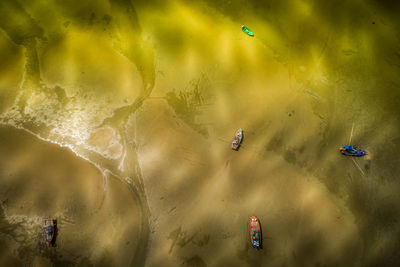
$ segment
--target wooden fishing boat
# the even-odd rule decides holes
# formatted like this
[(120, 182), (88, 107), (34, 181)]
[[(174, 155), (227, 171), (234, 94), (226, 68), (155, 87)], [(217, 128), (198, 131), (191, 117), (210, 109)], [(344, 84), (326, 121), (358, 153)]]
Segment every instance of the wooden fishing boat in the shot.
[(232, 149), (234, 150), (238, 150), (240, 146), (243, 139), (243, 132), (241, 128), (239, 128), (235, 134), (234, 139), (232, 143)]
[(251, 242), (253, 247), (258, 249), (261, 248), (262, 244), (261, 227), (259, 219), (255, 216), (251, 216), (249, 224), (250, 228), (250, 236)]
[(344, 155), (349, 156), (360, 157), (366, 155), (367, 153), (366, 151), (355, 146), (347, 145), (345, 145), (340, 148), (340, 152)]
[(54, 237), (55, 239), (56, 224), (56, 220), (51, 218), (48, 218), (44, 220), (42, 235), (46, 245), (48, 246), (53, 245)]

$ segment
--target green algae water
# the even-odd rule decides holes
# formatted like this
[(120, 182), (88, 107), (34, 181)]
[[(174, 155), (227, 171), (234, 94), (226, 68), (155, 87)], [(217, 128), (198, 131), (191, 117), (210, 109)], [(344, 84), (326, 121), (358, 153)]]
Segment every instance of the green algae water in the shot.
[[(98, 265), (116, 266), (397, 266), (400, 262), (398, 233), (400, 208), (397, 152), (400, 148), (399, 4), (394, 1), (314, 1), (310, 0), (270, 1), (157, 1), (102, 0), (82, 1), (20, 1), (2, 0), (0, 4), (0, 184), (0, 263), (6, 266)], [(60, 219), (57, 247), (41, 250), (37, 246), (41, 220), (48, 216)], [(249, 217), (255, 215), (261, 220), (264, 249), (257, 251), (251, 248), (247, 227)], [(365, 148), (369, 153), (368, 157), (353, 159), (340, 155), (339, 146), (349, 143)], [(237, 128), (244, 129), (244, 140), (238, 153), (229, 148)], [(247, 25), (255, 34), (254, 39), (243, 33), (240, 25)]]

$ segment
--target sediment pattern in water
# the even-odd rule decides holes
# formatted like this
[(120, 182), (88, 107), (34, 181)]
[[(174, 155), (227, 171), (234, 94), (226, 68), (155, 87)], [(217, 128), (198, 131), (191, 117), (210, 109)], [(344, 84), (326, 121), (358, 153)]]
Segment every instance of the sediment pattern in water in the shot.
[[(400, 112), (398, 4), (394, 1), (243, 1), (123, 1), (20, 1), (0, 2), (0, 123), (32, 134), (42, 141), (10, 128), (1, 128), (2, 142), (1, 193), (2, 212), (0, 249), (6, 261), (18, 265), (17, 261), (56, 264), (84, 264), (168, 266), (357, 266), (397, 266), (400, 260), (398, 183), (399, 117)], [(35, 232), (43, 216), (58, 216), (60, 220), (60, 242), (57, 249), (39, 252), (35, 247)], [(247, 221), (250, 215), (257, 215), (263, 223), (264, 249), (256, 252), (249, 247)], [(88, 194), (75, 202), (62, 189), (66, 174), (63, 163), (72, 168), (92, 170), (93, 176), (71, 172), (71, 187), (76, 186)], [(370, 153), (365, 159), (342, 158), (337, 147), (349, 142), (362, 146)], [(130, 196), (129, 205), (116, 200), (104, 208), (104, 214), (93, 215), (100, 199), (116, 192)], [(130, 242), (115, 236), (91, 236), (104, 220), (104, 233), (111, 233), (116, 226), (126, 227), (131, 231)], [(109, 219), (107, 213), (131, 208), (137, 212), (129, 225)], [(239, 126), (245, 130), (244, 144), (238, 154), (230, 150), (231, 137)], [(68, 223), (73, 220), (76, 225), (84, 225), (88, 243), (82, 243), (74, 227)], [(36, 154), (28, 148), (42, 151), (43, 141), (66, 147), (76, 154), (55, 146)], [(40, 175), (41, 165), (48, 165), (53, 157), (57, 168)], [(255, 38), (245, 35), (240, 28), (243, 23), (255, 32)], [(75, 162), (74, 155), (86, 159), (89, 165)], [(42, 181), (60, 181), (47, 188)], [(95, 248), (90, 238), (105, 245)], [(130, 243), (115, 250), (118, 242)], [(53, 187), (58, 196), (49, 194)]]

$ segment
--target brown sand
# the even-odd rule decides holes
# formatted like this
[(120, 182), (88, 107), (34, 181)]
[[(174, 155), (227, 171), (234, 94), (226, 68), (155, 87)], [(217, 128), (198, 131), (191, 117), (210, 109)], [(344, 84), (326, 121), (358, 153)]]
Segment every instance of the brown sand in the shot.
[[(0, 194), (4, 212), (1, 221), (0, 253), (2, 262), (12, 265), (19, 261), (41, 265), (48, 263), (69, 265), (88, 264), (127, 266), (261, 266), (398, 266), (400, 261), (400, 213), (398, 152), (400, 148), (399, 34), (398, 5), (395, 1), (280, 0), (260, 1), (113, 0), (107, 1), (5, 1), (0, 1), (0, 123), (26, 129), (40, 137), (72, 148), (78, 155), (12, 129), (2, 129), (0, 152), (2, 168)], [(60, 217), (59, 247), (39, 253), (35, 242), (41, 219), (46, 216)], [(258, 251), (250, 248), (247, 221), (252, 214), (261, 218), (265, 247)], [(366, 158), (354, 159), (340, 156), (338, 146), (349, 142), (362, 146), (370, 153)], [(244, 142), (238, 153), (229, 149), (233, 135), (240, 126), (244, 129)], [(110, 175), (104, 191), (103, 175), (85, 160), (77, 159), (77, 155), (88, 160)], [(243, 23), (256, 33), (252, 39), (239, 30)]]
[[(91, 164), (79, 158), (66, 148), (61, 149), (56, 145), (37, 140), (31, 135), (20, 130), (1, 127), (0, 132), (1, 139), (0, 152), (1, 160), (0, 191), (2, 207), (1, 225), (2, 237), (2, 247), (7, 246), (17, 250), (17, 256), (24, 262), (39, 258), (49, 257), (54, 264), (88, 263), (105, 265), (128, 266), (132, 260), (133, 252), (136, 248), (141, 219), (140, 211), (135, 200), (125, 185), (110, 175), (105, 184), (101, 172)], [(56, 247), (40, 249), (37, 243), (40, 239), (42, 219), (48, 217), (57, 218), (59, 232), (56, 241)], [(2, 249), (2, 266), (7, 266), (6, 262), (11, 261), (13, 255)]]
[[(204, 142), (201, 135), (195, 133), (185, 125), (170, 119), (173, 115), (171, 109), (162, 101), (154, 101), (144, 106), (139, 124), (145, 133), (140, 139), (139, 156), (151, 213), (152, 245), (147, 262), (150, 266), (177, 266), (184, 263), (189, 265), (192, 261), (205, 263), (196, 266), (244, 266), (248, 264), (254, 266), (308, 266), (323, 262), (338, 263), (348, 265), (360, 256), (359, 249), (361, 245), (354, 219), (343, 203), (332, 194), (310, 174), (286, 161), (280, 156), (268, 151), (263, 157), (251, 150), (251, 141), (246, 140), (238, 153), (230, 150), (230, 144), (219, 140)], [(258, 216), (262, 222), (264, 241), (264, 249), (259, 251), (251, 248), (247, 228), (248, 218), (253, 215)], [(153, 114), (156, 109), (161, 115), (151, 121), (145, 114)], [(163, 136), (158, 134), (162, 128)]]

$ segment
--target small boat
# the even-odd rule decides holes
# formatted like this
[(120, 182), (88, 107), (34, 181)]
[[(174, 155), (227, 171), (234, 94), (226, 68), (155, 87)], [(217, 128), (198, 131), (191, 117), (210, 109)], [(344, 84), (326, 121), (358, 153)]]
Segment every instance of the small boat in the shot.
[(235, 134), (234, 141), (233, 139), (232, 145), (232, 149), (237, 151), (239, 148), (243, 139), (243, 132), (241, 128), (239, 128)]
[(254, 37), (254, 33), (248, 28), (246, 26), (242, 25), (241, 27), (243, 32), (244, 32), (250, 36)]
[(367, 153), (366, 151), (355, 146), (347, 145), (345, 145), (340, 148), (340, 152), (344, 155), (349, 156), (353, 156), (358, 157), (366, 155)]
[(261, 248), (262, 243), (261, 228), (259, 220), (256, 216), (252, 216), (250, 219), (249, 226), (250, 224), (250, 235), (251, 241), (253, 248), (257, 248), (257, 249)]
[(53, 245), (54, 237), (55, 237), (56, 225), (56, 220), (51, 218), (48, 218), (44, 220), (44, 222), (42, 232), (43, 238), (47, 246)]

